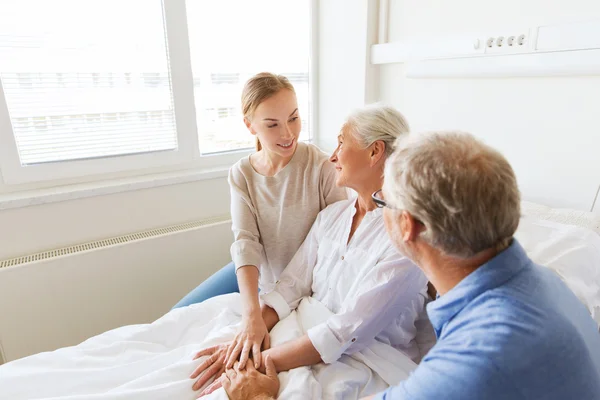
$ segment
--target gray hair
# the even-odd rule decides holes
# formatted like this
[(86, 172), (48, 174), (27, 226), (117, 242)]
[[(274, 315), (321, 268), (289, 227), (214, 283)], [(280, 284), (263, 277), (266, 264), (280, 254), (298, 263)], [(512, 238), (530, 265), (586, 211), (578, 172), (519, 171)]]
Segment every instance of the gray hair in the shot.
[(408, 133), (409, 129), (408, 123), (401, 113), (392, 107), (380, 104), (372, 104), (354, 111), (348, 116), (345, 126), (349, 127), (360, 142), (366, 147), (377, 141), (383, 141), (385, 144), (385, 152), (387, 158), (393, 153), (395, 141), (404, 133)]
[(469, 134), (461, 132), (434, 132), (398, 139), (395, 151), (386, 163), (384, 188), (387, 199), (393, 206), (407, 211), (425, 225), (424, 240), (448, 255), (463, 258), (470, 257), (486, 249), (494, 247), (499, 250), (506, 247), (517, 229), (520, 217), (520, 196), (514, 171), (508, 162), (500, 153)]

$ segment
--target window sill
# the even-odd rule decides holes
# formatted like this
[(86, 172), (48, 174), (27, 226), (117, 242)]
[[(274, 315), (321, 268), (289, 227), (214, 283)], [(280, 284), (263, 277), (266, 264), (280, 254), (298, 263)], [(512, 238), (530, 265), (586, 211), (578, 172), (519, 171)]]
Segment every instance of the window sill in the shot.
[(10, 209), (26, 207), (84, 198), (166, 186), (224, 177), (228, 175), (229, 167), (219, 167), (211, 169), (178, 171), (104, 181), (34, 190), (12, 193), (0, 194), (0, 211)]

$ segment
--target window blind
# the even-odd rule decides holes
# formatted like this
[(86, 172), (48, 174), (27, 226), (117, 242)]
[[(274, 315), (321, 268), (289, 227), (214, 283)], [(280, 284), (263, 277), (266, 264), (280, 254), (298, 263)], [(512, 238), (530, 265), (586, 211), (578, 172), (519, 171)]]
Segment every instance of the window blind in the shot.
[(162, 0), (5, 0), (0, 7), (0, 76), (9, 111), (20, 160), (23, 165), (144, 153), (177, 149), (177, 143), (162, 4)]

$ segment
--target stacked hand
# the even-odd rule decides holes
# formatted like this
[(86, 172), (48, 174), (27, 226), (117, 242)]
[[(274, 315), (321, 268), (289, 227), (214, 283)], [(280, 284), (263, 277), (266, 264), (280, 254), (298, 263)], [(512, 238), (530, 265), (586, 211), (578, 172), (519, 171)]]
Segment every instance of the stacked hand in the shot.
[[(256, 318), (245, 318), (242, 323), (240, 330), (234, 339), (231, 343), (214, 346), (198, 352), (194, 358), (195, 359), (205, 356), (210, 356), (200, 364), (194, 371), (190, 377), (192, 379), (197, 379), (193, 386), (193, 390), (198, 390), (203, 386), (214, 376), (220, 377), (224, 372), (226, 368), (231, 369), (239, 358), (239, 369), (244, 370), (247, 364), (253, 365), (255, 369), (261, 367), (261, 349), (267, 350), (270, 346), (270, 340), (266, 325), (260, 316)], [(252, 362), (249, 362), (250, 352), (252, 352)], [(206, 394), (208, 388), (199, 395), (202, 396)], [(215, 383), (219, 382), (218, 378)]]
[(221, 387), (223, 387), (227, 393), (230, 400), (247, 400), (270, 399), (276, 399), (280, 385), (275, 367), (271, 358), (267, 356), (264, 363), (266, 371), (265, 375), (255, 369), (252, 361), (248, 359), (245, 369), (241, 369), (241, 363), (236, 361), (232, 369), (227, 369), (225, 373), (202, 392), (199, 397), (209, 394)]
[(244, 319), (240, 330), (229, 347), (226, 366), (228, 368), (232, 368), (235, 361), (239, 360), (243, 370), (249, 358), (250, 352), (252, 352), (252, 357), (255, 368), (259, 368), (261, 364), (261, 349), (265, 350), (270, 348), (270, 339), (268, 331), (262, 316)]

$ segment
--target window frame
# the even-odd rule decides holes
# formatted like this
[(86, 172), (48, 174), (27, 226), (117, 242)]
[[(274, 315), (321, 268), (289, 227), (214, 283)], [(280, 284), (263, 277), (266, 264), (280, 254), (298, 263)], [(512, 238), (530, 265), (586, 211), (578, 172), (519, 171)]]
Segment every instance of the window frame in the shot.
[[(251, 153), (254, 149), (239, 149), (213, 154), (201, 154), (196, 116), (194, 88), (186, 10), (186, 0), (163, 0), (164, 26), (166, 36), (177, 141), (178, 145), (176, 150), (78, 160), (71, 160), (22, 166), (20, 161), (3, 88), (0, 80), (0, 192), (12, 192), (23, 186), (46, 187), (53, 183), (69, 182), (84, 183), (105, 180), (107, 176), (118, 175), (130, 177), (159, 172), (177, 170), (206, 170), (212, 172), (216, 169), (227, 169), (242, 157)], [(318, 0), (309, 0), (310, 14), (309, 91), (311, 120), (310, 125), (310, 140), (314, 141), (315, 135), (317, 102), (316, 87), (316, 56), (318, 52), (316, 36), (318, 21), (316, 14)]]

